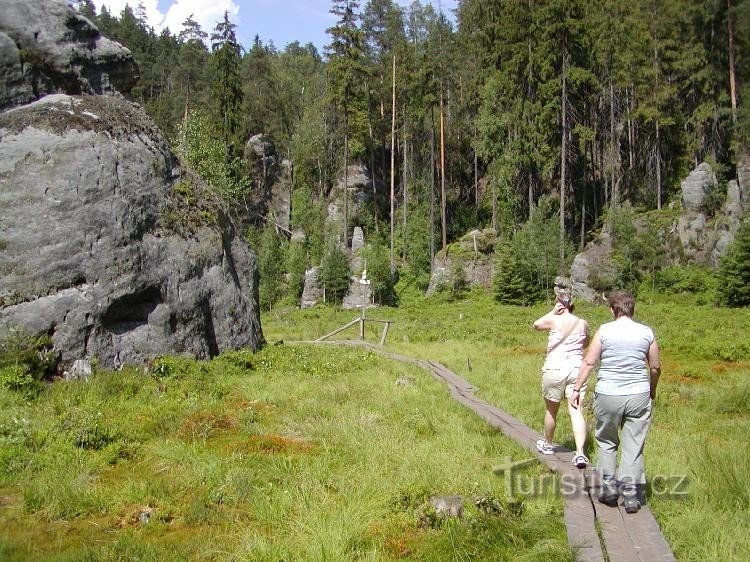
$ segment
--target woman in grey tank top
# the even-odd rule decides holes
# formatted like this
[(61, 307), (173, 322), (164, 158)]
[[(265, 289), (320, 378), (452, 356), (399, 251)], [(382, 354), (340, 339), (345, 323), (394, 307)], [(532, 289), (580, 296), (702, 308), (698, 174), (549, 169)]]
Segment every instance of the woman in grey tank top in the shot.
[[(579, 370), (571, 401), (574, 407), (580, 407), (581, 399), (580, 392), (596, 362), (600, 363), (594, 398), (594, 411), (596, 418), (595, 436), (599, 452), (598, 467), (602, 477), (602, 485), (599, 502), (616, 506), (619, 499), (617, 480), (621, 482), (625, 509), (629, 513), (636, 513), (640, 508), (638, 486), (645, 484), (643, 453), (645, 441), (651, 422), (652, 403), (661, 371), (658, 346), (652, 329), (633, 320), (635, 301), (633, 295), (626, 291), (615, 291), (610, 295), (609, 302), (614, 321), (602, 325), (593, 337)], [(619, 468), (617, 464), (618, 449), (621, 453)]]

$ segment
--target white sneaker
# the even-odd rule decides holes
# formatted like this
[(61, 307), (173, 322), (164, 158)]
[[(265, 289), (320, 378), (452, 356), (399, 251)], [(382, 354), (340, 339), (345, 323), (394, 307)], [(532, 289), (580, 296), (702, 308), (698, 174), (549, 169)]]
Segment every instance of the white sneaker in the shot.
[(579, 469), (585, 469), (589, 463), (589, 459), (583, 454), (575, 454), (572, 459), (572, 463)]
[(539, 452), (546, 455), (550, 455), (554, 453), (552, 446), (549, 442), (547, 442), (545, 438), (541, 438), (536, 442), (536, 446)]

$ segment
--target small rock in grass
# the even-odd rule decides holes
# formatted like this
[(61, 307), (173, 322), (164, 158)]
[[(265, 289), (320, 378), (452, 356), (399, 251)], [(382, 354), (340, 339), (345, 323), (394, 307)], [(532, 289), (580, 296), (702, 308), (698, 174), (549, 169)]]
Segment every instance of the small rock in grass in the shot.
[(435, 513), (440, 516), (451, 517), (460, 517), (463, 512), (463, 498), (459, 495), (450, 495), (446, 496), (430, 496), (430, 503), (435, 510)]

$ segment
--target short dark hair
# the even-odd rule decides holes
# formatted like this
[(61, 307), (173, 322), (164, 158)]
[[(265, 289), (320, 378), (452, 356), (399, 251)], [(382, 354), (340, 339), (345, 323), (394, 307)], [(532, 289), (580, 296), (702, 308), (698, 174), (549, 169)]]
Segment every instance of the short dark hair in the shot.
[(616, 319), (622, 316), (632, 317), (634, 313), (635, 303), (634, 295), (630, 292), (625, 290), (614, 290), (609, 295), (608, 302)]

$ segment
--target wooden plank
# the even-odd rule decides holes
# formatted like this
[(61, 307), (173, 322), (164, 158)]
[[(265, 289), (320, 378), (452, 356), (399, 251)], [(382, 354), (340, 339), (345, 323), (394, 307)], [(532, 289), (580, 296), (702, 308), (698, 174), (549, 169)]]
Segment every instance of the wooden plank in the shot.
[(337, 334), (354, 325), (360, 321), (360, 318), (356, 318), (347, 324), (343, 326), (338, 328), (332, 332), (321, 337), (314, 341), (316, 342), (322, 342), (330, 337)]

